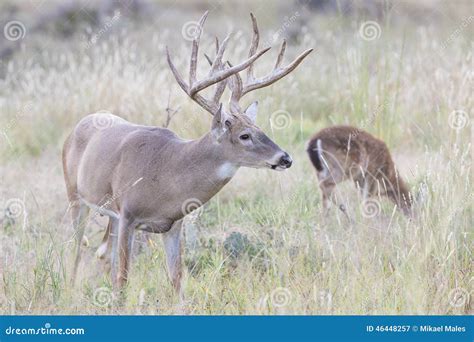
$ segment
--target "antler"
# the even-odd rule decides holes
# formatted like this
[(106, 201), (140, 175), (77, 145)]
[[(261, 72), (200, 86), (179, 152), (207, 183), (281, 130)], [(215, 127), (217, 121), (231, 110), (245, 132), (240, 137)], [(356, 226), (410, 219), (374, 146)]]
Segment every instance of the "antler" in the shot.
[[(286, 48), (286, 42), (284, 39), (274, 67), (271, 73), (264, 77), (256, 79), (253, 73), (253, 63), (250, 64), (247, 70), (247, 79), (245, 85), (237, 72), (229, 83), (228, 83), (232, 93), (230, 101), (230, 110), (234, 112), (240, 111), (239, 101), (243, 96), (251, 91), (268, 86), (284, 77), (294, 70), (313, 49), (308, 49), (301, 54), (292, 62), (285, 67), (282, 68), (281, 66)], [(259, 32), (255, 16), (251, 13), (250, 15), (252, 20), (253, 34), (252, 40), (249, 52), (249, 56), (254, 55), (258, 47), (259, 41)], [(232, 65), (228, 63), (230, 67)]]
[[(189, 84), (186, 83), (177, 70), (171, 60), (168, 48), (166, 46), (167, 60), (170, 68), (176, 80), (181, 88), (197, 103), (213, 115), (218, 111), (220, 99), (225, 89), (226, 82), (220, 82), (231, 76), (249, 67), (253, 62), (271, 48), (266, 48), (257, 53), (253, 53), (247, 60), (231, 68), (222, 68), (222, 58), (231, 34), (226, 37), (221, 46), (217, 42), (217, 52), (214, 61), (212, 62), (210, 71), (208, 75), (205, 79), (198, 81), (196, 77), (197, 61), (200, 39), (204, 23), (208, 15), (208, 11), (206, 11), (199, 21), (199, 28), (196, 36), (193, 41), (190, 64), (189, 79)], [(198, 93), (208, 87), (218, 82), (218, 86), (211, 100), (205, 98)]]

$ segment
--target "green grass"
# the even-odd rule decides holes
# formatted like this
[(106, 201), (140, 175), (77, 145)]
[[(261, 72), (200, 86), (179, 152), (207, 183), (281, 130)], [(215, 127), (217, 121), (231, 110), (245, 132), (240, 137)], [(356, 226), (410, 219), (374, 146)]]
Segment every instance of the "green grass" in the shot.
[[(378, 19), (383, 34), (375, 41), (363, 41), (358, 35), (360, 22), (369, 19), (362, 16), (314, 15), (307, 20), (308, 32), (296, 42), (288, 43), (291, 57), (309, 45), (317, 49), (292, 75), (266, 89), (250, 94), (246, 100), (260, 99), (259, 126), (294, 157), (294, 167), (282, 173), (244, 168), (204, 209), (201, 215), (187, 224), (185, 257), (185, 312), (194, 314), (472, 314), (473, 195), (472, 190), (472, 98), (468, 77), (472, 63), (467, 27), (440, 53), (438, 49), (467, 14), (459, 11), (451, 15), (452, 21), (422, 26), (413, 18), (391, 13), (390, 20)], [(33, 35), (25, 52), (10, 60), (5, 78), (0, 80), (1, 117), (0, 134), (0, 212), (5, 210), (9, 200), (19, 198), (25, 207), (14, 221), (0, 214), (0, 314), (171, 314), (183, 309), (168, 282), (160, 236), (139, 233), (124, 307), (120, 307), (112, 292), (107, 266), (94, 257), (106, 223), (101, 217), (88, 225), (77, 287), (69, 285), (73, 239), (61, 166), (61, 146), (66, 136), (80, 118), (90, 113), (106, 109), (137, 123), (162, 125), (170, 87), (173, 107), (181, 107), (170, 127), (184, 138), (197, 138), (208, 130), (211, 118), (179, 90), (166, 65), (163, 46), (149, 41), (169, 43), (181, 71), (186, 67), (190, 46), (182, 40), (176, 18), (166, 16), (148, 37), (140, 25), (128, 27), (126, 34), (114, 32), (86, 51), (81, 50), (79, 34), (67, 41), (51, 38), (57, 48), (37, 56), (34, 49), (42, 35)], [(318, 130), (333, 124), (354, 124), (387, 141), (397, 166), (415, 194), (424, 193), (416, 204), (416, 218), (409, 222), (385, 198), (375, 198), (381, 205), (381, 212), (373, 219), (362, 216), (360, 197), (349, 182), (338, 187), (338, 197), (345, 203), (355, 222), (351, 225), (335, 207), (324, 221), (315, 173), (305, 153), (305, 142)], [(463, 110), (469, 122), (457, 131), (448, 125), (452, 111)], [(288, 112), (292, 120), (281, 129), (269, 121), (276, 111)], [(272, 67), (275, 51), (257, 66), (260, 75)], [(217, 19), (211, 18), (204, 40), (211, 42), (212, 32), (218, 30)], [(238, 257), (229, 252), (230, 235), (241, 245)], [(246, 53), (241, 46), (228, 52), (233, 61)], [(199, 13), (186, 13), (178, 18), (179, 23), (199, 17)], [(234, 16), (235, 26), (247, 28), (249, 23)], [(453, 303), (454, 290), (461, 292), (463, 301)], [(263, 21), (262, 31), (280, 25)]]

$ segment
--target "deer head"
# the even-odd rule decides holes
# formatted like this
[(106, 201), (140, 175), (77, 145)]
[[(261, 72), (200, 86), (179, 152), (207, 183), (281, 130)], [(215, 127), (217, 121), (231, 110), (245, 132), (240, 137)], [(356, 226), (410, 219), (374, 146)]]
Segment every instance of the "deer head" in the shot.
[[(281, 67), (287, 43), (283, 41), (275, 66), (270, 74), (261, 78), (255, 78), (253, 71), (253, 63), (271, 48), (266, 48), (257, 52), (259, 40), (259, 32), (256, 19), (251, 13), (253, 35), (248, 57), (246, 60), (234, 66), (229, 62), (223, 62), (223, 56), (231, 35), (225, 38), (221, 45), (216, 37), (216, 57), (212, 60), (206, 55), (210, 68), (208, 77), (199, 81), (196, 78), (197, 58), (201, 34), (208, 12), (206, 12), (199, 21), (199, 29), (196, 37), (193, 41), (190, 64), (189, 83), (186, 83), (175, 67), (167, 50), (167, 59), (171, 70), (179, 86), (196, 102), (213, 116), (211, 134), (215, 144), (219, 145), (225, 158), (237, 166), (242, 166), (258, 168), (270, 168), (274, 170), (284, 170), (292, 165), (292, 158), (270, 139), (256, 124), (256, 119), (258, 108), (257, 100), (251, 104), (243, 111), (240, 105), (240, 101), (243, 96), (254, 90), (268, 86), (287, 75), (297, 67), (313, 49), (306, 50), (286, 67)], [(215, 83), (216, 87), (213, 97), (208, 99), (198, 93)], [(227, 86), (231, 92), (228, 108), (223, 108), (220, 100)], [(244, 84), (239, 73), (247, 68), (247, 78)]]

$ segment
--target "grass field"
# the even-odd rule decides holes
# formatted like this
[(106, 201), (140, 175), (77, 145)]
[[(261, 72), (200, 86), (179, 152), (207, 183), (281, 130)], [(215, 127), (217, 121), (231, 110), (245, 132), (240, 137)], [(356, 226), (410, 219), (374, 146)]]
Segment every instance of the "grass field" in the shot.
[[(258, 17), (263, 42), (276, 48), (282, 37), (288, 37), (288, 61), (307, 47), (316, 49), (290, 76), (263, 90), (250, 94), (245, 101), (260, 100), (258, 123), (262, 129), (293, 156), (294, 166), (283, 173), (242, 168), (230, 183), (199, 212), (186, 220), (185, 279), (185, 311), (190, 314), (464, 314), (473, 312), (473, 124), (473, 12), (470, 1), (375, 2), (373, 8), (361, 6), (367, 2), (335, 2), (327, 8), (317, 8), (305, 2), (198, 2), (191, 5), (181, 1), (149, 2), (146, 13), (127, 2), (99, 24), (92, 8), (78, 9), (64, 21), (54, 19), (37, 29), (33, 21), (58, 3), (53, 1), (38, 9), (24, 5), (15, 12), (6, 3), (0, 6), (2, 24), (19, 19), (26, 29), (22, 38), (0, 36), (3, 48), (14, 51), (0, 60), (0, 314), (172, 314), (182, 309), (167, 278), (161, 237), (138, 232), (125, 307), (117, 306), (106, 265), (94, 256), (106, 224), (105, 218), (93, 218), (89, 224), (76, 288), (70, 285), (73, 235), (61, 166), (61, 148), (66, 136), (83, 116), (105, 109), (136, 123), (163, 126), (167, 105), (179, 109), (169, 128), (188, 140), (204, 135), (210, 127), (210, 116), (188, 99), (175, 82), (166, 62), (164, 50), (168, 44), (180, 70), (187, 68), (191, 45), (183, 28), (207, 9), (211, 10), (203, 37), (203, 51), (212, 51), (212, 38), (234, 28), (236, 32), (226, 58), (236, 62), (246, 55), (250, 37), (250, 10)], [(305, 142), (319, 129), (335, 124), (353, 124), (384, 140), (391, 150), (397, 167), (417, 199), (415, 219), (409, 221), (384, 198), (375, 198), (376, 210), (367, 214), (355, 189), (349, 182), (338, 187), (337, 196), (347, 207), (355, 222), (351, 224), (334, 206), (327, 220), (323, 220), (317, 178), (305, 151)], [(272, 69), (277, 51), (272, 51), (257, 62), (258, 76)], [(204, 61), (199, 65), (203, 76), (207, 66)]]

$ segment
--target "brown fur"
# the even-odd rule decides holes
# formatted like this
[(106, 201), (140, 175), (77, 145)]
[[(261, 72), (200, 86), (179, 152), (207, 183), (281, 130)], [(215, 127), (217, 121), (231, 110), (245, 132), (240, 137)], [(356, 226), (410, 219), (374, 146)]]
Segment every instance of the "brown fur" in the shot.
[[(355, 127), (342, 125), (322, 129), (309, 140), (307, 151), (310, 159), (316, 169), (323, 196), (323, 204), (326, 209), (329, 201), (333, 199), (332, 192), (337, 184), (347, 179), (353, 180), (356, 186), (368, 196), (379, 194), (388, 196), (407, 216), (411, 212), (411, 197), (406, 185), (399, 175), (386, 145), (382, 140), (376, 138), (370, 134)], [(319, 151), (318, 140), (319, 140), (323, 151)]]

